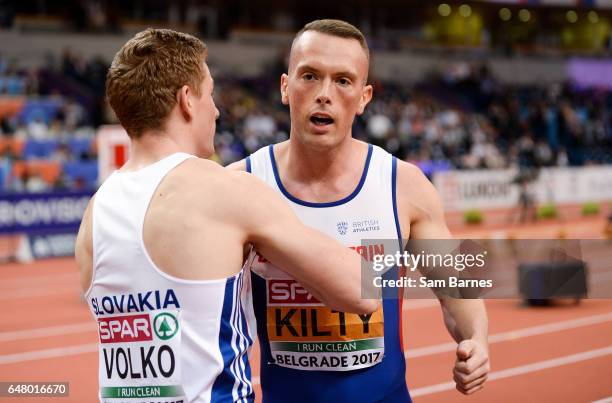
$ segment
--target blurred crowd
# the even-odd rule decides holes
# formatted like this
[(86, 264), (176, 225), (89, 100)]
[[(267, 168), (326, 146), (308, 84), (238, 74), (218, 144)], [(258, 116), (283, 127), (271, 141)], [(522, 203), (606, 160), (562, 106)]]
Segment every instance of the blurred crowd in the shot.
[[(466, 64), (460, 68), (454, 67), (447, 72), (432, 73), (429, 79), (418, 85), (373, 81), (374, 97), (364, 114), (356, 119), (353, 128), (353, 136), (381, 146), (401, 159), (416, 163), (428, 176), (437, 170), (456, 169), (497, 169), (513, 167), (577, 166), (581, 165), (612, 163), (612, 92), (608, 90), (593, 90), (574, 88), (569, 85), (560, 85), (524, 87), (508, 86), (496, 81), (484, 66)], [(290, 127), (289, 111), (280, 101), (277, 78), (272, 77), (250, 80), (220, 80), (217, 103), (222, 113), (218, 127), (217, 152), (222, 163), (237, 160), (267, 144), (288, 138)]]
[(97, 60), (89, 61), (76, 68), (71, 54), (67, 51), (61, 61), (48, 60), (47, 66), (42, 69), (22, 69), (13, 61), (9, 61), (0, 56), (0, 190), (4, 192), (22, 192), (37, 193), (58, 190), (91, 190), (97, 186), (97, 151), (95, 145), (95, 125), (100, 123), (96, 109), (89, 107), (102, 97), (104, 86), (105, 63), (102, 72), (102, 76), (97, 77), (90, 73)]
[[(415, 163), (430, 177), (435, 171), (454, 169), (496, 169), (514, 167), (572, 166), (612, 163), (612, 91), (602, 89), (584, 89), (563, 85), (517, 87), (507, 85), (496, 80), (483, 65), (462, 63), (446, 67), (446, 71), (433, 72), (427, 80), (415, 85), (373, 80), (374, 98), (364, 114), (355, 120), (352, 136), (381, 146), (401, 159)], [(104, 78), (108, 64), (101, 59), (83, 60), (67, 51), (60, 60), (50, 60), (44, 69), (23, 71), (0, 57), (0, 180), (2, 190), (38, 192), (59, 189), (96, 188), (96, 170), (95, 128), (104, 123), (117, 123), (104, 98)], [(242, 80), (216, 73), (216, 102), (221, 114), (217, 125), (216, 154), (213, 158), (223, 165), (241, 159), (265, 145), (287, 139), (290, 131), (290, 111), (280, 103), (278, 79), (282, 66), (270, 67), (270, 75)], [(53, 168), (39, 168), (49, 162)]]
[(455, 169), (534, 167), (612, 163), (612, 91), (573, 88), (571, 85), (529, 86), (523, 87), (504, 85), (491, 76), (486, 67), (464, 63), (461, 68), (449, 68), (447, 72), (434, 73), (427, 81), (411, 88), (389, 83), (377, 85), (379, 95), (368, 109), (364, 124), (366, 133), (373, 142), (382, 142), (385, 147), (403, 159), (417, 163), (424, 168), (438, 161)]

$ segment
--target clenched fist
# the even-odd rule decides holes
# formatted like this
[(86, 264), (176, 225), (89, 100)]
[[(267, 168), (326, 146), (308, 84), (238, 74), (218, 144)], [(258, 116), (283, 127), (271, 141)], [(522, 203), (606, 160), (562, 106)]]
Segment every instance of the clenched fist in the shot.
[(460, 342), (457, 347), (456, 356), (457, 356), (453, 372), (457, 390), (466, 395), (471, 394), (483, 388), (488, 374), (490, 370), (489, 360), (488, 347), (486, 342), (469, 339)]

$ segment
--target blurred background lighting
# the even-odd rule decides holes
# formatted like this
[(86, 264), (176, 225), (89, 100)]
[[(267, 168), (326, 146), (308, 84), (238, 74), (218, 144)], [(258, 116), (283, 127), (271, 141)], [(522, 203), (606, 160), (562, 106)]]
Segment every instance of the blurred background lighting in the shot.
[(467, 18), (468, 17), (471, 15), (472, 11), (470, 6), (466, 4), (464, 4), (459, 7), (459, 11), (460, 15)]
[(506, 8), (502, 8), (499, 12), (499, 17), (504, 21), (508, 21), (511, 19), (512, 15), (512, 13), (510, 9)]
[(447, 4), (445, 3), (438, 5), (438, 12), (441, 16), (445, 17), (450, 15), (452, 10), (451, 11), (451, 7)]

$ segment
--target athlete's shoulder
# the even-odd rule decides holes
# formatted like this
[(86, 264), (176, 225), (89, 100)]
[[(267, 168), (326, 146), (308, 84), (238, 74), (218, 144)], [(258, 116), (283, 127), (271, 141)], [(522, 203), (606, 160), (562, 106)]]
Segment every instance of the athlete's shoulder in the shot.
[(420, 212), (416, 215), (424, 214), (427, 216), (436, 216), (442, 214), (442, 206), (440, 198), (436, 189), (418, 166), (398, 159), (397, 162), (397, 191), (398, 203), (412, 206), (413, 213)]
[[(232, 171), (224, 168), (214, 161), (192, 158), (179, 165), (168, 174), (158, 189), (158, 206), (163, 206), (163, 218), (174, 223), (179, 223), (188, 218), (190, 225), (210, 225), (214, 223), (233, 224), (245, 219), (245, 215), (257, 210), (254, 206), (266, 205), (267, 199), (261, 195), (263, 192), (255, 176), (243, 171)], [(254, 198), (262, 203), (251, 203)]]
[(289, 140), (283, 142), (277, 143), (270, 145), (263, 146), (245, 158), (239, 161), (230, 164), (225, 167), (227, 170), (234, 171), (250, 171), (250, 167), (252, 163), (253, 159), (259, 159), (262, 155), (266, 156), (269, 155), (271, 148), (274, 148), (276, 152), (282, 152), (287, 144)]
[(233, 191), (240, 191), (241, 187), (249, 184), (253, 178), (245, 172), (237, 169), (226, 169), (214, 161), (198, 158), (191, 158), (176, 168), (176, 177), (183, 186), (188, 186), (193, 190), (208, 193), (212, 190), (216, 192), (223, 192), (224, 190)]
[(226, 169), (232, 171), (247, 171), (247, 160), (246, 158), (239, 161), (234, 162), (226, 166)]
[(397, 165), (398, 181), (408, 182), (413, 185), (419, 186), (430, 184), (430, 182), (419, 167), (414, 164), (407, 162), (397, 158)]
[(93, 260), (93, 218), (92, 213), (95, 195), (89, 200), (89, 201), (83, 215), (79, 230), (75, 242), (75, 259), (79, 268), (81, 288), (84, 292), (88, 289), (91, 283)]
[(225, 173), (225, 171), (217, 162), (210, 160), (199, 158), (189, 158), (175, 168), (169, 177), (174, 180), (176, 180), (182, 184), (189, 185), (207, 182), (216, 177)]
[(233, 201), (239, 201), (242, 205), (244, 200), (256, 194), (260, 196), (262, 192), (268, 193), (267, 187), (261, 180), (245, 171), (237, 169), (229, 169), (225, 168), (213, 161), (194, 158), (179, 166), (178, 177), (182, 187), (185, 191), (193, 196), (194, 192), (211, 199), (211, 196), (215, 196), (214, 199), (223, 201), (229, 205)]

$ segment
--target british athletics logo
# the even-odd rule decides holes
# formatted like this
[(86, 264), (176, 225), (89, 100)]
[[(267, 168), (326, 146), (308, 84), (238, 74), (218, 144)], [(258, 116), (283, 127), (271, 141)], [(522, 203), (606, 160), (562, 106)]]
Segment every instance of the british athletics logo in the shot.
[(348, 230), (348, 222), (346, 221), (341, 221), (337, 223), (337, 229), (339, 234), (342, 235), (346, 235), (346, 234)]

